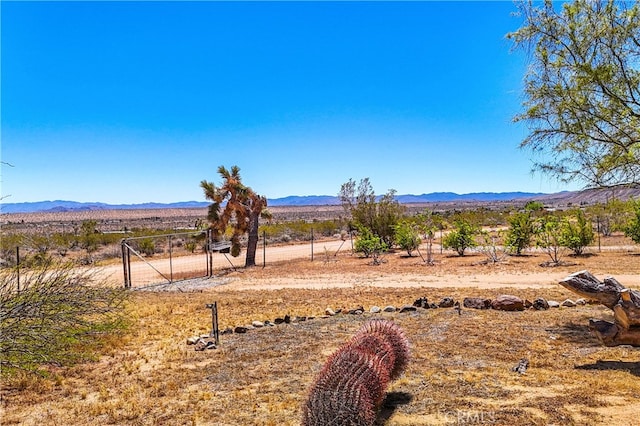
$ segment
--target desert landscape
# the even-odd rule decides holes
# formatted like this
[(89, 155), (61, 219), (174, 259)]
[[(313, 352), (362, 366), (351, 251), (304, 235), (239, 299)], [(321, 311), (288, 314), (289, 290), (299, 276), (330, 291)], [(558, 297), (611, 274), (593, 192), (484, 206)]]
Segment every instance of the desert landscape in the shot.
[[(588, 331), (589, 318), (612, 319), (612, 311), (598, 304), (507, 312), (493, 309), (445, 308), (402, 310), (422, 297), (437, 305), (444, 297), (461, 303), (467, 297), (494, 299), (501, 295), (512, 295), (530, 302), (540, 298), (550, 301), (576, 300), (580, 297), (557, 284), (561, 279), (577, 271), (588, 270), (600, 279), (612, 275), (628, 288), (640, 289), (640, 249), (621, 234), (602, 238), (600, 248), (592, 246), (581, 256), (566, 256), (562, 266), (543, 267), (547, 255), (533, 249), (495, 264), (485, 262), (483, 254), (472, 251), (463, 257), (434, 246), (435, 263), (427, 266), (421, 258), (398, 251), (387, 253), (379, 265), (345, 250), (334, 256), (318, 256), (313, 262), (305, 258), (270, 263), (264, 267), (228, 269), (210, 278), (132, 291), (128, 305), (129, 327), (124, 334), (110, 337), (91, 361), (69, 366), (45, 366), (46, 376), (23, 375), (2, 383), (2, 425), (68, 424), (169, 425), (300, 425), (302, 408), (311, 384), (327, 358), (369, 319), (386, 318), (401, 327), (410, 342), (411, 359), (404, 375), (390, 385), (376, 424), (399, 425), (494, 424), (531, 425), (633, 425), (640, 407), (640, 351), (630, 346), (605, 347)], [(211, 333), (211, 313), (206, 304), (218, 303), (220, 331), (242, 331), (221, 334), (217, 349), (197, 351), (186, 340)], [(513, 370), (525, 359), (527, 368), (522, 374)], [(287, 316), (290, 321), (275, 325), (277, 319)]]

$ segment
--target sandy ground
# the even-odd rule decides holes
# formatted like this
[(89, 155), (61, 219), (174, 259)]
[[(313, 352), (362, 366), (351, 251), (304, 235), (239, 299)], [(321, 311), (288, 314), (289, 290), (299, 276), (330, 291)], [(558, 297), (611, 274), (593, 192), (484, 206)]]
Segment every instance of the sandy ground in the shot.
[[(444, 288), (469, 288), (488, 289), (511, 288), (541, 288), (556, 287), (559, 281), (568, 275), (564, 273), (552, 273), (525, 273), (517, 274), (511, 273), (479, 274), (471, 276), (463, 276), (455, 274), (445, 274), (436, 276), (417, 274), (395, 274), (382, 276), (378, 274), (331, 274), (302, 277), (259, 278), (259, 280), (241, 278), (232, 278), (213, 285), (224, 285), (226, 289), (235, 290), (255, 290), (297, 288), (316, 289), (361, 287), (399, 287), (404, 288), (421, 287)], [(616, 275), (616, 279), (633, 287), (640, 287), (631, 283), (638, 283), (638, 274), (631, 275)], [(211, 279), (216, 282), (215, 278)]]
[[(610, 246), (599, 252), (594, 247), (590, 256), (578, 258), (567, 258), (569, 266), (556, 268), (540, 267), (540, 263), (549, 259), (539, 252), (518, 258), (512, 257), (503, 265), (478, 265), (484, 256), (472, 252), (462, 258), (450, 253), (440, 254), (439, 246), (434, 248), (436, 266), (427, 266), (416, 256), (409, 258), (401, 253), (387, 254), (383, 266), (370, 266), (368, 260), (352, 254), (349, 246), (340, 240), (316, 242), (312, 261), (310, 244), (297, 244), (267, 247), (266, 256), (261, 251), (256, 257), (259, 267), (247, 269), (243, 268), (245, 257), (244, 252), (236, 258), (218, 253), (213, 254), (214, 277), (194, 279), (169, 283), (165, 277), (170, 277), (169, 268), (173, 270), (173, 276), (198, 269), (207, 272), (204, 255), (177, 257), (170, 260), (166, 258), (132, 259), (131, 272), (134, 288), (154, 288), (163, 290), (190, 291), (222, 286), (230, 290), (251, 290), (296, 288), (317, 289), (363, 287), (412, 287), (492, 289), (507, 288), (548, 288), (557, 286), (559, 281), (571, 273), (584, 269), (588, 270), (601, 279), (611, 275), (627, 287), (640, 288), (640, 257), (636, 247)], [(101, 273), (105, 280), (115, 286), (123, 285), (123, 266), (117, 263), (101, 268)], [(264, 258), (266, 267), (261, 267)]]

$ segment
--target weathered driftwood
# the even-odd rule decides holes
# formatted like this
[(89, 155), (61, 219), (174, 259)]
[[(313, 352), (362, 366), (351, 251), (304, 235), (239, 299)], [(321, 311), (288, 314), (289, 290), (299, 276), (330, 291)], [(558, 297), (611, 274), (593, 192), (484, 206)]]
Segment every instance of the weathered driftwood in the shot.
[(590, 320), (590, 328), (602, 343), (607, 346), (627, 345), (640, 346), (640, 292), (626, 288), (613, 277), (606, 278), (601, 282), (588, 271), (581, 271), (572, 274), (559, 282), (562, 286), (584, 297), (595, 300), (613, 310), (614, 314), (614, 323), (601, 320)]

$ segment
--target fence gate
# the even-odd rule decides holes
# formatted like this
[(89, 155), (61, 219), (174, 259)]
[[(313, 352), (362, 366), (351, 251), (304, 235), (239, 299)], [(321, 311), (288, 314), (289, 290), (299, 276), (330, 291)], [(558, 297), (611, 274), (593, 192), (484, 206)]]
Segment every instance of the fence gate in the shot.
[(188, 279), (209, 277), (213, 276), (213, 264), (210, 246), (210, 233), (206, 231), (187, 232), (128, 238), (123, 239), (121, 243), (124, 278), (124, 287), (128, 288), (171, 283)]

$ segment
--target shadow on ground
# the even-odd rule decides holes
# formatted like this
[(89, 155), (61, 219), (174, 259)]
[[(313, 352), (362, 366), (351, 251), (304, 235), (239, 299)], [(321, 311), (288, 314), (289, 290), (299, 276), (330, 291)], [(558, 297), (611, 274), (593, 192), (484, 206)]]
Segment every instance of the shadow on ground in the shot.
[(604, 371), (608, 370), (623, 371), (627, 371), (632, 374), (636, 376), (640, 377), (640, 362), (624, 361), (609, 361), (599, 360), (595, 362), (596, 363), (575, 366), (576, 369), (587, 370), (599, 370)]
[(398, 408), (403, 405), (409, 404), (413, 398), (411, 394), (404, 392), (389, 392), (383, 402), (381, 411), (379, 413), (376, 421), (376, 425), (384, 425), (391, 417)]
[(591, 333), (587, 324), (582, 324), (571, 322), (559, 326), (546, 328), (546, 331), (559, 335), (562, 339), (572, 343), (580, 343), (582, 346), (597, 347), (601, 345), (597, 338)]

